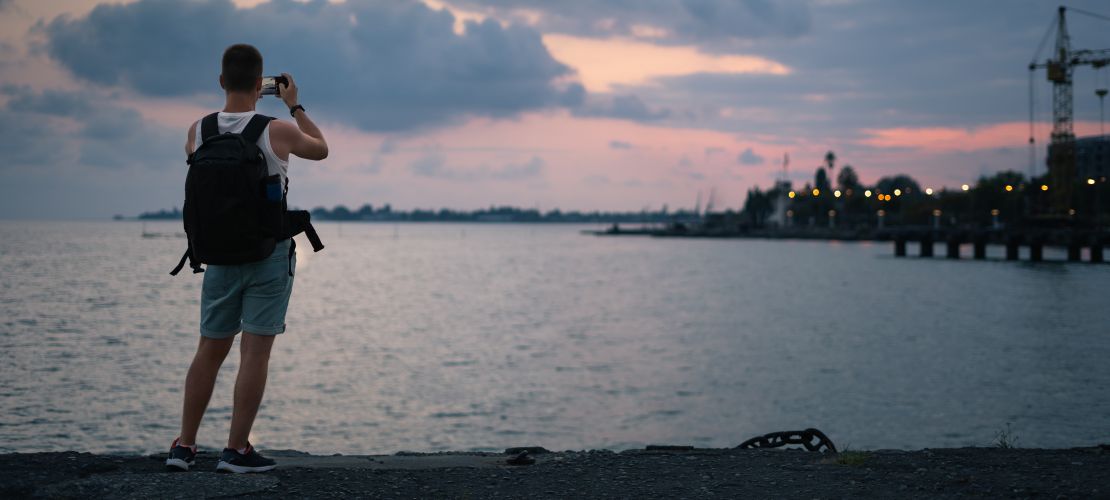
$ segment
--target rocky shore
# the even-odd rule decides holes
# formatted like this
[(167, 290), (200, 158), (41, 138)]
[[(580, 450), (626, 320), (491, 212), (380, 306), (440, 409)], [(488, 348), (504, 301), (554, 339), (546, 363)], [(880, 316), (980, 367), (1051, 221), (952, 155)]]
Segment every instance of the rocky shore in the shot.
[(914, 498), (983, 497), (1110, 498), (1110, 445), (1086, 448), (1058, 449), (1016, 449), (984, 448), (854, 451), (835, 454), (788, 450), (699, 449), (676, 447), (622, 451), (530, 451), (534, 464), (508, 465), (519, 449), (510, 454), (474, 453), (402, 453), (382, 456), (318, 456), (284, 449), (266, 452), (280, 463), (277, 471), (255, 475), (215, 474), (216, 455), (202, 452), (192, 472), (165, 473), (162, 456), (116, 456), (69, 452), (0, 455), (0, 498), (116, 498), (285, 497), (308, 498), (361, 497), (386, 498), (566, 498), (594, 497), (617, 498), (845, 498), (849, 497)]

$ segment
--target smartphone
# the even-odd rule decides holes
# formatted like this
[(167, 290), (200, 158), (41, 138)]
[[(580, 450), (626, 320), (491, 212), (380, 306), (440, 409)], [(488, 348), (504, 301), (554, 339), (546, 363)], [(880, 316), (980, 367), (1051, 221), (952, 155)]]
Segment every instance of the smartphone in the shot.
[(260, 94), (263, 95), (271, 95), (280, 96), (280, 84), (288, 85), (288, 80), (283, 76), (264, 76), (262, 79), (262, 88)]

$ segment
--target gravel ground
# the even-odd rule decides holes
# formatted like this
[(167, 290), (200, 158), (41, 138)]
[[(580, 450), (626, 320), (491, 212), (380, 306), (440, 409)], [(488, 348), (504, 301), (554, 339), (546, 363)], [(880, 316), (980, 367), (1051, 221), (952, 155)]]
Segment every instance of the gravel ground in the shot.
[[(217, 474), (213, 472), (217, 457), (203, 452), (191, 473), (165, 473), (162, 456), (107, 456), (73, 452), (0, 455), (0, 497), (111, 498), (286, 497), (309, 498), (358, 497), (391, 498), (557, 498), (597, 497), (616, 498), (837, 498), (860, 497), (900, 498), (995, 497), (1020, 498), (1110, 498), (1110, 446), (1067, 449), (1009, 449), (987, 448), (937, 449), (914, 451), (853, 451), (835, 455), (795, 450), (736, 450), (728, 449), (596, 451), (537, 453), (535, 465), (504, 466), (505, 455), (462, 453), (348, 457), (318, 457), (296, 452), (273, 453), (280, 467), (266, 474), (244, 475)], [(295, 465), (281, 467), (282, 456)]]

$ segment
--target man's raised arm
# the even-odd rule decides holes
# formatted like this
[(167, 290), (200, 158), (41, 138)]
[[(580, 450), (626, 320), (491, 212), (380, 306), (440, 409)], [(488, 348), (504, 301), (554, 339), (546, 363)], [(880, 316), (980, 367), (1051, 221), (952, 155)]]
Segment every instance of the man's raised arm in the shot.
[[(297, 129), (279, 125), (279, 133), (282, 137), (284, 143), (288, 144), (288, 153), (309, 160), (322, 160), (328, 157), (328, 146), (321, 131), (306, 114), (303, 108), (298, 108), (292, 113), (297, 125)], [(291, 110), (298, 105), (298, 96), (297, 87), (292, 76), (287, 73), (282, 73), (289, 83), (280, 85), (280, 97)]]

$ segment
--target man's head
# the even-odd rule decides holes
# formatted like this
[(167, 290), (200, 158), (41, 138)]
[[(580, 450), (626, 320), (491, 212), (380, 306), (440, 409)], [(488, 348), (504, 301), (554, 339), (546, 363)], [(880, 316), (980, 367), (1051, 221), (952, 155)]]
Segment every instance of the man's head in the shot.
[(222, 71), (219, 82), (226, 92), (252, 93), (260, 91), (263, 66), (263, 60), (259, 51), (254, 47), (248, 44), (234, 44), (225, 50), (222, 60)]

